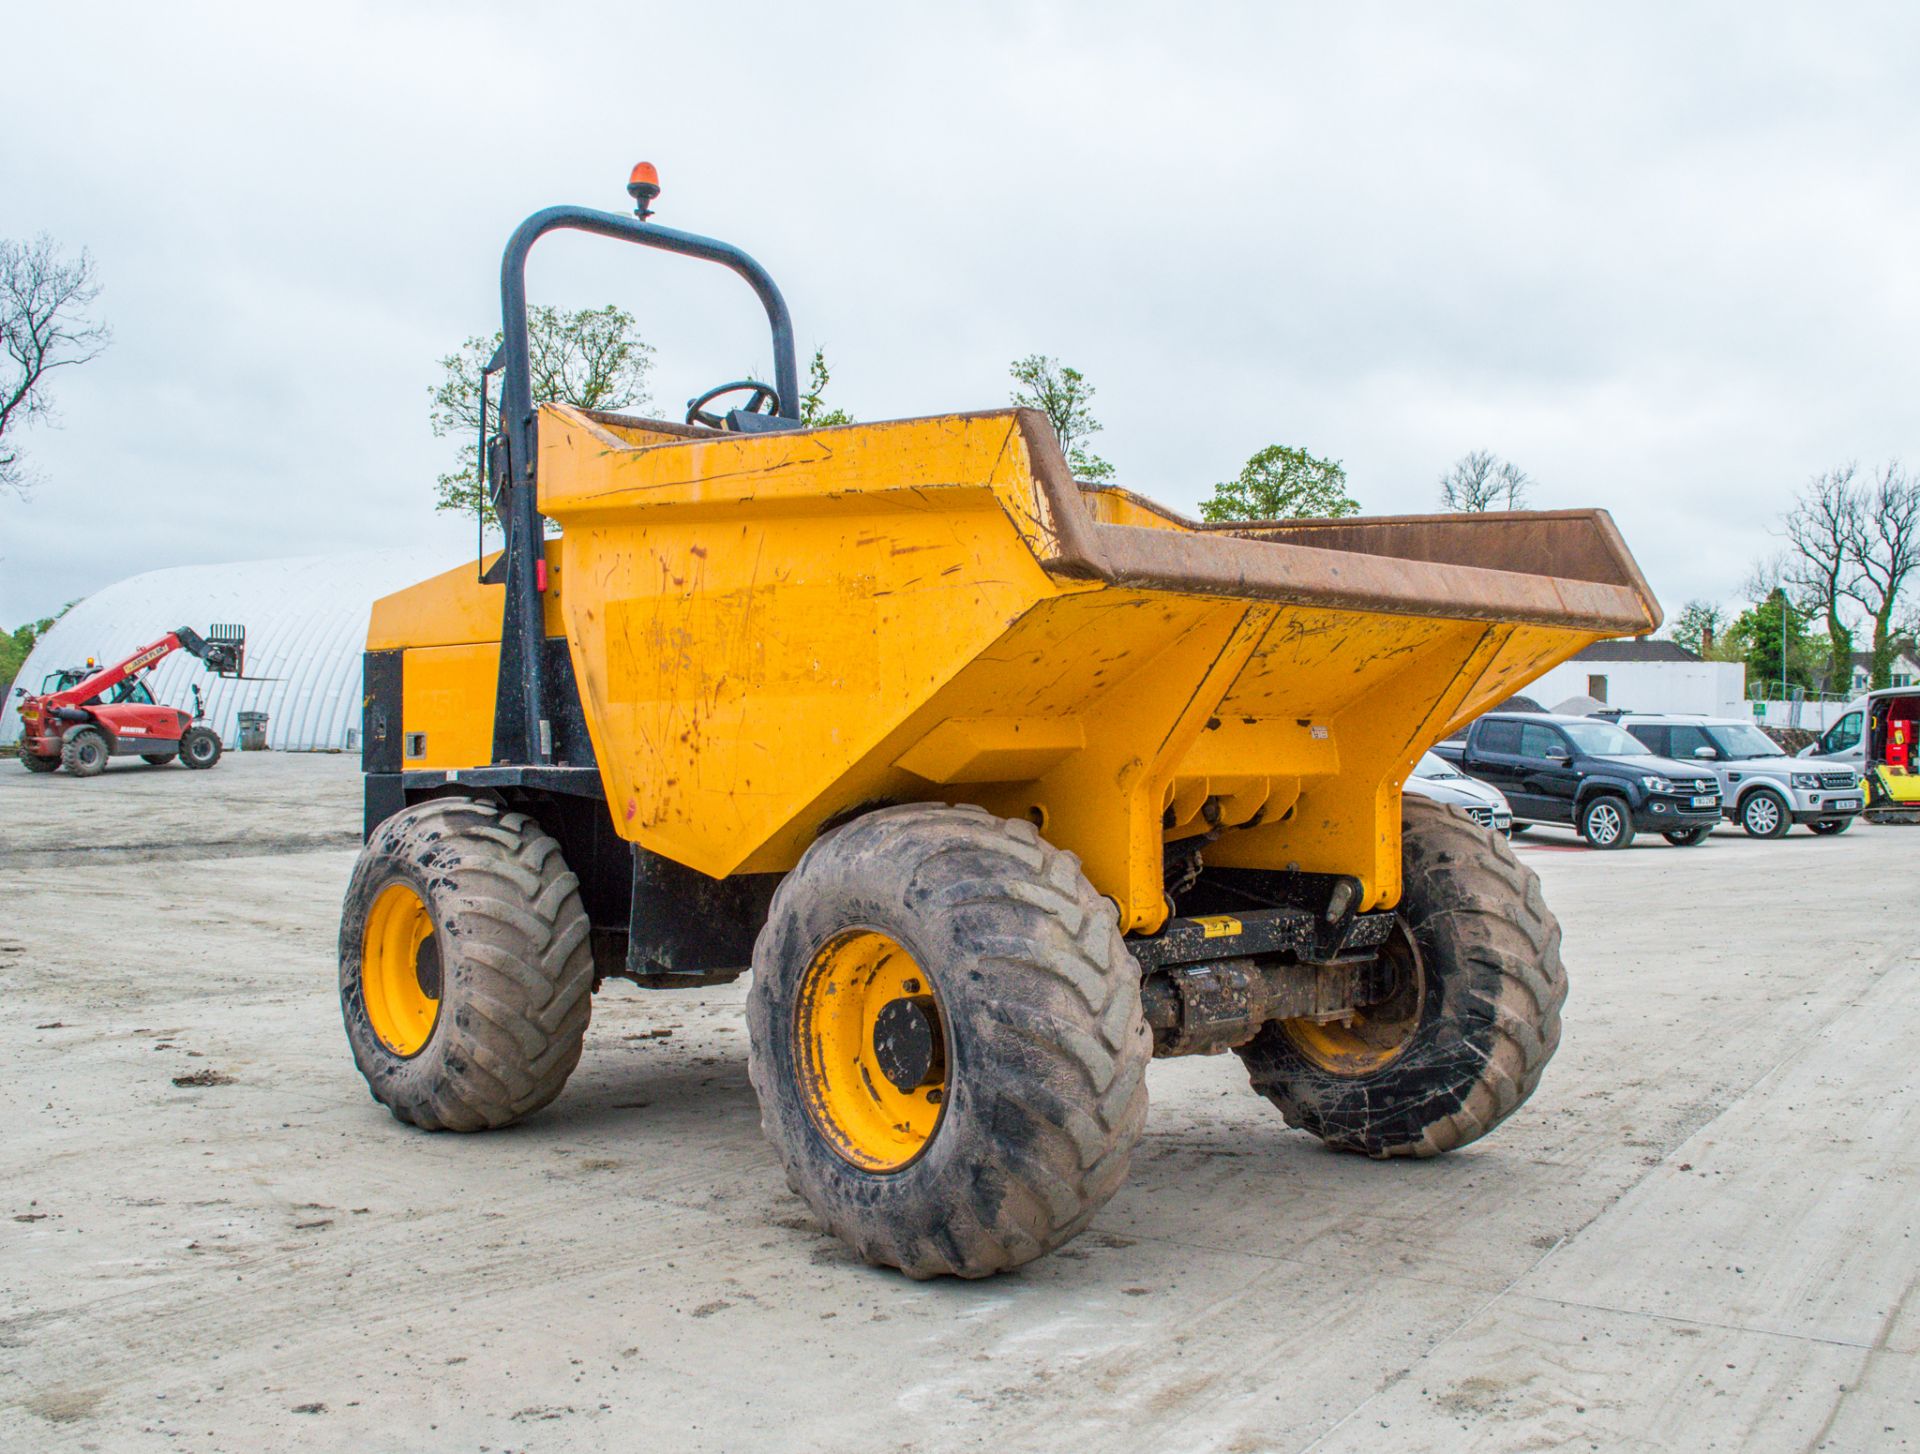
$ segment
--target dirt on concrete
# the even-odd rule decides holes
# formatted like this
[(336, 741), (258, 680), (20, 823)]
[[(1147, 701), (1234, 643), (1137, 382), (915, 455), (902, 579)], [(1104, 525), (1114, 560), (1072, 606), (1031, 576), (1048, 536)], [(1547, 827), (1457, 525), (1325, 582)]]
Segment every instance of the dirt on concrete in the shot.
[(357, 839), (359, 778), (352, 759), (233, 753), (209, 773), (121, 764), (85, 783), (0, 765), (0, 977), (11, 1011), (0, 1023), (0, 1447), (39, 1450), (1382, 1450), (1661, 1449), (1900, 1450), (1920, 1442), (1920, 1266), (1915, 889), (1920, 886), (1920, 829), (1860, 826), (1841, 838), (1757, 842), (1724, 830), (1699, 848), (1592, 853), (1549, 831), (1520, 845), (1563, 923), (1572, 990), (1562, 1047), (1531, 1103), (1481, 1144), (1432, 1162), (1368, 1163), (1288, 1131), (1231, 1055), (1155, 1064), (1149, 1125), (1129, 1181), (1085, 1236), (1019, 1275), (921, 1284), (862, 1265), (810, 1221), (761, 1139), (745, 1066), (743, 989), (603, 992), (574, 1081), (552, 1107), (516, 1129), (466, 1138), (407, 1130), (370, 1101), (347, 1053), (334, 991), (337, 915)]

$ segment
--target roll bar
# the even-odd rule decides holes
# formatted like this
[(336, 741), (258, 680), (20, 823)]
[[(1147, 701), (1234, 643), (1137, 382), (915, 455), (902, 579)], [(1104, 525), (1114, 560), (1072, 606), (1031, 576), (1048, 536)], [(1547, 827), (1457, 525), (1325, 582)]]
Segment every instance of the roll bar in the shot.
[(530, 215), (511, 235), (502, 258), (502, 430), (506, 448), (493, 459), (491, 491), (505, 531), (506, 586), (492, 756), (496, 763), (547, 763), (552, 754), (545, 686), (545, 633), (541, 597), (545, 589), (542, 518), (538, 510), (535, 475), (537, 422), (532, 395), (525, 278), (526, 261), (535, 243), (551, 232), (571, 229), (720, 264), (744, 278), (764, 306), (772, 332), (778, 416), (798, 422), (800, 399), (793, 329), (787, 305), (772, 277), (753, 257), (727, 243), (648, 222), (648, 202), (660, 191), (651, 168), (642, 163), (629, 187), (639, 206), (635, 218), (578, 206), (553, 206)]

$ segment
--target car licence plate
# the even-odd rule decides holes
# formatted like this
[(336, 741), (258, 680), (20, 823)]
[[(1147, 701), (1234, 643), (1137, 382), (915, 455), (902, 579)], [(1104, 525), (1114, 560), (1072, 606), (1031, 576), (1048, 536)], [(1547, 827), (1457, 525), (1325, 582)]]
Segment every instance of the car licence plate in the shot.
[(1717, 795), (1702, 795), (1691, 797), (1691, 806), (1697, 808), (1716, 807), (1718, 803)]
[(1858, 798), (1841, 798), (1833, 800), (1830, 806), (1836, 810), (1845, 811), (1860, 811), (1863, 802)]

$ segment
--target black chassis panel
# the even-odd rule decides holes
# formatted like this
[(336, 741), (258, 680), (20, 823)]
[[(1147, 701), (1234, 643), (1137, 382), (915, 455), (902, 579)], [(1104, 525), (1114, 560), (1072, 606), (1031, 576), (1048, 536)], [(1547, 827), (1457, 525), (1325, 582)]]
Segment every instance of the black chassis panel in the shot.
[[(1166, 966), (1285, 954), (1304, 962), (1327, 963), (1355, 957), (1370, 958), (1391, 933), (1393, 911), (1355, 913), (1360, 884), (1350, 877), (1329, 874), (1245, 869), (1207, 868), (1177, 902), (1177, 915), (1153, 936), (1127, 938), (1126, 944), (1146, 975)], [(1239, 927), (1233, 930), (1218, 921), (1230, 917)]]

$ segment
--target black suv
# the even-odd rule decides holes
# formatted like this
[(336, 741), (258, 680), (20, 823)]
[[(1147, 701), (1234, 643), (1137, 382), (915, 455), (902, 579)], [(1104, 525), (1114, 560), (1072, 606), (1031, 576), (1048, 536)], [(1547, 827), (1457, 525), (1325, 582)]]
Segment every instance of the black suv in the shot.
[(1628, 847), (1638, 831), (1658, 831), (1674, 845), (1689, 846), (1703, 840), (1722, 817), (1718, 777), (1697, 767), (1654, 756), (1639, 740), (1612, 723), (1593, 718), (1524, 713), (1493, 713), (1473, 721), (1464, 740), (1439, 744), (1434, 750), (1472, 775), (1499, 788), (1510, 801), (1515, 822), (1574, 825), (1592, 848), (1613, 849)]

